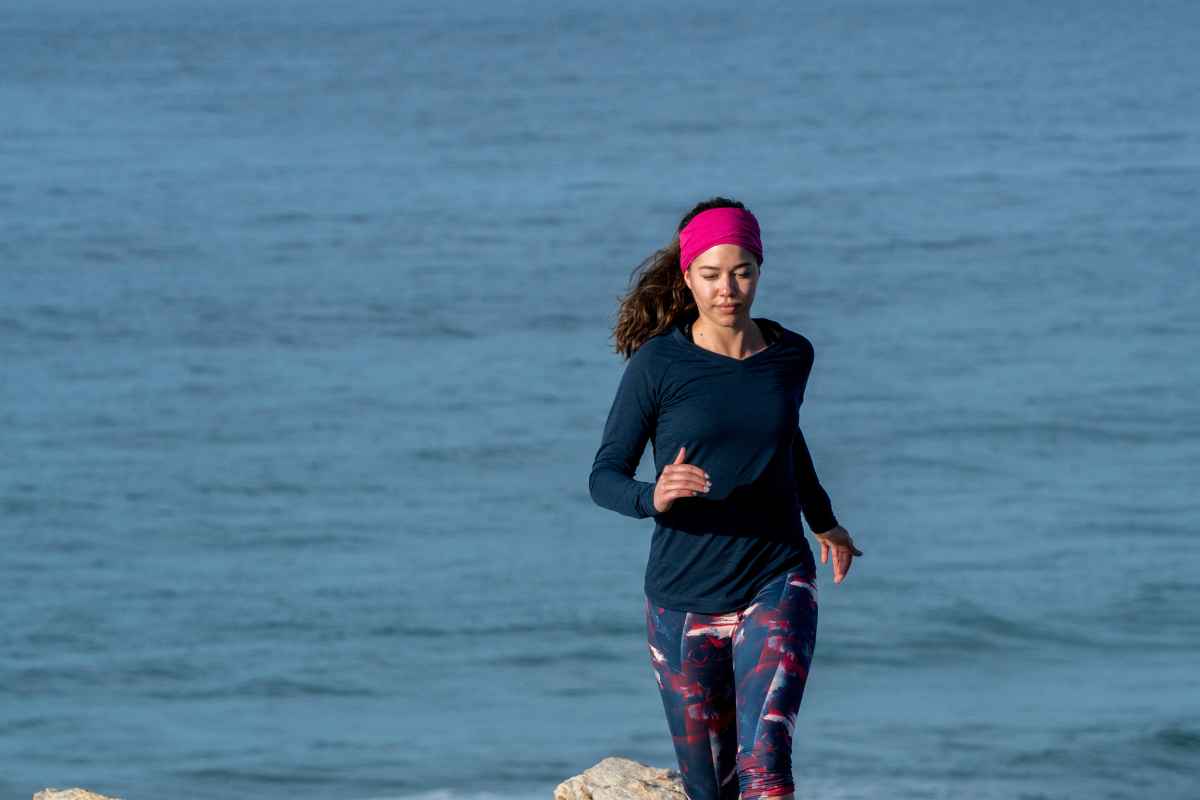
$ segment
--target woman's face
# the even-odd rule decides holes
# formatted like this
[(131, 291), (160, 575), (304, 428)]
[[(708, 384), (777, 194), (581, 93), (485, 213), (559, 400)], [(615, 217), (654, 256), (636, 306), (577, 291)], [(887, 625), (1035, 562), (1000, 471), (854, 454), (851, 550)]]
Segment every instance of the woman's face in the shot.
[(684, 279), (693, 294), (700, 315), (712, 324), (731, 327), (741, 320), (748, 319), (759, 276), (759, 268), (753, 252), (735, 244), (718, 244), (704, 251), (692, 262), (684, 273)]

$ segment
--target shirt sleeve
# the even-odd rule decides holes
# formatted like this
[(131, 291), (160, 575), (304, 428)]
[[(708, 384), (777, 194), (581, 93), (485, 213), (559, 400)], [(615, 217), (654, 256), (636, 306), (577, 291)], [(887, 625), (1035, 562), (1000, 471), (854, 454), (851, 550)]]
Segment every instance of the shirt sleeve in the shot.
[(657, 513), (653, 505), (654, 482), (638, 481), (633, 477), (657, 420), (658, 400), (657, 378), (650, 368), (651, 362), (637, 351), (627, 364), (610, 409), (589, 478), (589, 491), (594, 502), (601, 507), (641, 520)]
[(829, 496), (820, 484), (806, 441), (801, 430), (797, 427), (793, 439), (793, 462), (798, 494), (801, 502), (803, 515), (814, 533), (823, 533), (837, 526), (838, 522), (832, 510)]

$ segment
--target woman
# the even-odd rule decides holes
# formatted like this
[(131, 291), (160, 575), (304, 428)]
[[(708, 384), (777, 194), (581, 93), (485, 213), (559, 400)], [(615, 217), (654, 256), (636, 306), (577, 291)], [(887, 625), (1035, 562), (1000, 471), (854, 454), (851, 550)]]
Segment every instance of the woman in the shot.
[[(821, 544), (821, 563), (831, 559), (835, 583), (841, 583), (859, 549), (835, 518), (798, 425), (798, 412), (814, 359), (810, 340), (772, 320), (750, 316), (764, 256), (756, 218), (739, 202), (719, 197), (701, 203), (684, 216), (670, 245), (643, 262), (641, 276), (621, 304), (615, 335), (617, 351), (629, 359), (612, 404), (588, 483), (596, 504), (634, 518), (656, 518), (644, 583), (648, 644), (688, 800), (755, 800), (760, 797), (793, 798), (792, 732), (812, 657), (817, 623), (816, 563), (800, 522), (802, 513)], [(643, 482), (633, 477), (647, 441), (653, 441), (657, 481)]]

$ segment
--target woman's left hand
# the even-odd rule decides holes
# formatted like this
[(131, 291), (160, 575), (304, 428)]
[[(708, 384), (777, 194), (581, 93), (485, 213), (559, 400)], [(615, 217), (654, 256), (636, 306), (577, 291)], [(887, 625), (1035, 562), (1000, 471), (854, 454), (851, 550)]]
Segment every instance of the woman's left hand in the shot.
[(834, 528), (822, 533), (813, 533), (821, 543), (821, 564), (827, 563), (831, 550), (833, 557), (834, 583), (841, 583), (848, 571), (854, 557), (864, 554), (856, 547), (848, 531), (838, 524)]

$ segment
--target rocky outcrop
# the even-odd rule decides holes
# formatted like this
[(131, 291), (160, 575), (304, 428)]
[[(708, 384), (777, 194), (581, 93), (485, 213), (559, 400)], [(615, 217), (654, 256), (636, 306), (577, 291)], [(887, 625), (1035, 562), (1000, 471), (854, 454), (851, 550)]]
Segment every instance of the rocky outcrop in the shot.
[[(651, 767), (630, 759), (608, 756), (582, 773), (559, 784), (554, 791), (553, 800), (687, 800), (677, 770)], [(120, 800), (78, 788), (64, 789), (47, 788), (34, 794), (32, 800)]]
[(553, 800), (687, 800), (677, 771), (673, 769), (662, 769), (651, 767), (629, 759), (617, 757), (607, 757), (578, 775), (571, 778), (558, 785), (554, 791)]

